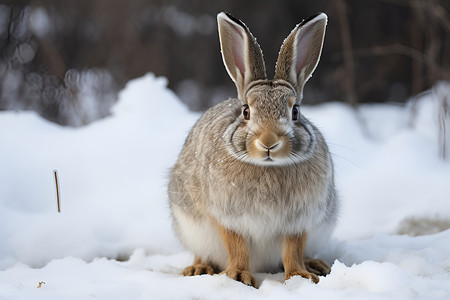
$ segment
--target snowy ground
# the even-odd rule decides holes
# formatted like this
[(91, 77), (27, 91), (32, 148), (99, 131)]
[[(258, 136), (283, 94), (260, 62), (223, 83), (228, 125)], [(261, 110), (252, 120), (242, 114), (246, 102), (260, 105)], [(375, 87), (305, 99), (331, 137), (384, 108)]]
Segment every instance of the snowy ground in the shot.
[[(303, 113), (322, 129), (328, 141), (336, 163), (337, 185), (342, 201), (341, 217), (332, 242), (324, 252), (324, 258), (333, 264), (331, 274), (321, 279), (318, 286), (302, 278), (294, 278), (283, 284), (283, 274), (255, 274), (261, 288), (255, 289), (231, 280), (224, 275), (183, 277), (177, 274), (192, 261), (192, 256), (181, 248), (172, 231), (165, 191), (168, 170), (174, 162), (188, 131), (199, 115), (188, 111), (166, 87), (166, 80), (149, 75), (130, 82), (122, 92), (111, 116), (80, 129), (64, 128), (46, 121), (31, 112), (0, 112), (0, 299), (226, 299), (230, 298), (309, 299), (450, 299), (450, 230), (416, 237), (398, 234), (399, 230), (409, 232), (414, 230), (405, 219), (412, 218), (431, 233), (434, 227), (446, 227), (450, 218), (450, 161), (444, 162), (438, 158), (437, 100), (431, 94), (418, 101), (418, 113), (414, 128), (408, 126), (410, 115), (408, 107), (385, 105), (362, 106), (360, 112), (367, 125), (363, 131), (354, 112), (344, 105), (335, 103), (303, 108)], [(55, 168), (59, 172), (62, 201), (62, 213), (57, 212), (52, 172)]]

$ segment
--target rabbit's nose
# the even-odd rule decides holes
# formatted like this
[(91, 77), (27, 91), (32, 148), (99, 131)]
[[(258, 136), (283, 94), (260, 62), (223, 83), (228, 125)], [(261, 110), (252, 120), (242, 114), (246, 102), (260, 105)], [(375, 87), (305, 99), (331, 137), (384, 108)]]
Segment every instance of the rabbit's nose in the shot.
[(261, 150), (264, 151), (270, 150), (271, 151), (275, 151), (281, 147), (282, 143), (282, 142), (275, 133), (271, 132), (264, 132), (264, 133), (260, 135), (256, 142), (257, 147)]

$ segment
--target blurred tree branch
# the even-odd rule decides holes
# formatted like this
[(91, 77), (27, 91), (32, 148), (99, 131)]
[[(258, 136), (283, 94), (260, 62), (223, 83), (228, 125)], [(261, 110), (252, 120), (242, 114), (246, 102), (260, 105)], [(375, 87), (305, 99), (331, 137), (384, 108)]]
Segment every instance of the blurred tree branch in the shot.
[(354, 64), (353, 51), (351, 39), (351, 33), (349, 24), (348, 19), (347, 9), (346, 5), (345, 0), (337, 0), (334, 2), (337, 13), (341, 37), (341, 41), (344, 61), (345, 75), (342, 79), (345, 89), (348, 103), (354, 107), (357, 105), (357, 96), (355, 88)]
[(450, 87), (450, 82), (440, 82), (436, 84), (433, 90), (439, 102), (438, 105), (438, 121), (439, 133), (438, 137), (439, 157), (446, 161), (448, 154), (448, 150), (450, 142), (450, 131), (448, 131), (450, 124), (450, 99), (449, 95)]
[(411, 47), (405, 45), (399, 44), (391, 44), (393, 45), (376, 46), (365, 48), (353, 49), (354, 56), (358, 57), (365, 56), (371, 56), (375, 55), (376, 56), (391, 55), (398, 54), (407, 56), (419, 62), (423, 63), (424, 61), (423, 54), (419, 51)]

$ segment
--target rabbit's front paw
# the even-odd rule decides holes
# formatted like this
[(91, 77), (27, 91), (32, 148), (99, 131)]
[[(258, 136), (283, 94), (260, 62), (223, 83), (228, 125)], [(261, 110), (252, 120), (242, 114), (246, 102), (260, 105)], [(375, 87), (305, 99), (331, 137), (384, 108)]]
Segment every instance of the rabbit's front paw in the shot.
[(317, 275), (308, 271), (299, 269), (285, 274), (285, 280), (287, 280), (294, 276), (300, 276), (307, 279), (311, 279), (313, 282), (317, 284), (319, 281), (319, 279)]
[(181, 274), (185, 276), (192, 276), (206, 274), (212, 275), (215, 273), (213, 268), (209, 265), (200, 263), (198, 263), (187, 267), (183, 270)]
[(258, 287), (258, 284), (256, 280), (252, 274), (247, 270), (229, 269), (228, 269), (223, 272), (224, 274), (225, 272), (227, 276), (235, 280), (243, 283), (249, 286), (256, 288)]
[(304, 261), (307, 271), (308, 271), (315, 274), (319, 276), (324, 276), (328, 275), (331, 271), (331, 267), (324, 261), (320, 259), (305, 259)]

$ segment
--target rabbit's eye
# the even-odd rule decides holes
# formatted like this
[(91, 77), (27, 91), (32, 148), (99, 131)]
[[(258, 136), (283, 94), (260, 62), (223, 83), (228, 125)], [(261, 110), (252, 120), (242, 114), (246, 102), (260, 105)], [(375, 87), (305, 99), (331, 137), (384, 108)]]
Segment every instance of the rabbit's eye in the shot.
[(292, 109), (292, 120), (298, 120), (299, 114), (299, 109), (298, 105), (294, 105)]
[(245, 119), (245, 120), (249, 120), (250, 118), (250, 109), (248, 105), (244, 105), (243, 114), (243, 115)]

